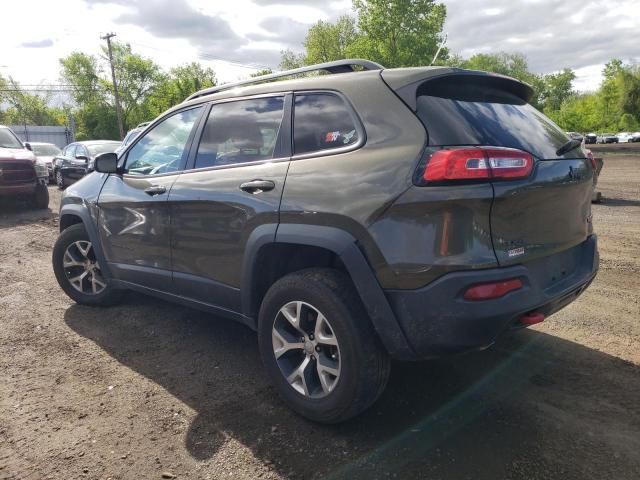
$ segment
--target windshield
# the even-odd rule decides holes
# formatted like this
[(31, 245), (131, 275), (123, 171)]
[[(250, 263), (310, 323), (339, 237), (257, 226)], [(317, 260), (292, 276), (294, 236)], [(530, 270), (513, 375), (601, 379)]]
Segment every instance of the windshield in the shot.
[(88, 149), (91, 156), (95, 156), (104, 153), (108, 153), (115, 152), (118, 147), (120, 146), (120, 142), (107, 142), (109, 143), (95, 144), (87, 145), (87, 149)]
[(24, 148), (22, 144), (19, 140), (13, 133), (12, 131), (7, 128), (0, 128), (0, 148), (15, 148), (20, 149)]
[(53, 156), (57, 155), (62, 151), (58, 147), (52, 144), (32, 144), (32, 148), (35, 155), (40, 156)]

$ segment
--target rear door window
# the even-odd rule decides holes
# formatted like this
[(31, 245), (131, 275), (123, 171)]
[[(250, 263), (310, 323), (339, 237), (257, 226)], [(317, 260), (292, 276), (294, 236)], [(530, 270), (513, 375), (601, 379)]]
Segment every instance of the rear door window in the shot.
[(277, 148), (279, 134), (283, 118), (284, 106), (284, 97), (280, 96), (235, 101), (213, 105), (202, 135), (195, 162), (195, 168), (202, 168), (224, 166), (272, 159), (280, 155)]
[[(557, 159), (556, 151), (569, 140), (567, 136), (559, 127), (543, 114), (517, 96), (482, 79), (472, 79), (463, 77), (429, 81), (422, 85), (417, 92), (417, 113), (428, 131), (430, 146), (471, 145), (507, 147), (520, 149), (531, 153), (541, 159)], [(564, 155), (565, 158), (580, 158), (585, 156), (579, 148)]]
[(296, 155), (332, 149), (341, 148), (356, 144), (360, 140), (355, 118), (343, 100), (337, 95), (329, 93), (305, 93), (303, 94), (296, 94), (294, 108), (294, 151)]

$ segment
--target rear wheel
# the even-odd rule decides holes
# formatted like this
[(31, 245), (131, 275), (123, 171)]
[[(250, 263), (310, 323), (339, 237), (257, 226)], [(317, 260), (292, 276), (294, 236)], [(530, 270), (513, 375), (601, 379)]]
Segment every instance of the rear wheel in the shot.
[(44, 209), (48, 208), (49, 200), (49, 195), (47, 186), (39, 183), (36, 187), (34, 192), (31, 197), (29, 202), (32, 208), (39, 209)]
[(122, 292), (112, 287), (104, 276), (96, 257), (94, 248), (83, 225), (76, 224), (63, 231), (58, 238), (54, 246), (52, 258), (54, 272), (59, 285), (68, 296), (77, 303), (87, 305), (111, 305), (119, 300)]
[(260, 310), (258, 334), (262, 360), (280, 395), (290, 408), (311, 420), (323, 423), (337, 423), (348, 419), (362, 412), (379, 397), (387, 383), (390, 367), (390, 362), (375, 333), (358, 295), (349, 278), (343, 272), (327, 269), (310, 269), (288, 275), (277, 282), (267, 292)]

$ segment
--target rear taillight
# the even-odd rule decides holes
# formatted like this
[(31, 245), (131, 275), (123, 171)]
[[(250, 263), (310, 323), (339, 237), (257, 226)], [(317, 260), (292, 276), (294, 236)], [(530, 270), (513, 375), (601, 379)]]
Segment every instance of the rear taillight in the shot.
[(534, 162), (533, 157), (528, 153), (517, 149), (486, 147), (477, 147), (475, 148), (457, 148), (438, 150), (431, 155), (423, 174), (423, 180), (429, 182), (436, 182), (458, 180), (517, 179), (526, 177), (531, 173)]

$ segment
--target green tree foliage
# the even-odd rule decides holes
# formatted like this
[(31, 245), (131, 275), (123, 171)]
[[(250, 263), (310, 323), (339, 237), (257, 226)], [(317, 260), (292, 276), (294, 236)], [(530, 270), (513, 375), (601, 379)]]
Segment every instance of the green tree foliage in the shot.
[(357, 41), (359, 37), (356, 27), (356, 22), (353, 17), (346, 15), (341, 17), (334, 23), (323, 21), (322, 20), (313, 25), (308, 32), (304, 44), (306, 55), (304, 60), (306, 64), (314, 64), (328, 62), (349, 57), (353, 46)]
[[(146, 110), (144, 113), (147, 119), (156, 117), (169, 108), (185, 100), (188, 96), (197, 91), (207, 88), (215, 86), (217, 83), (215, 72), (210, 68), (206, 68), (196, 62), (186, 64), (173, 68), (166, 74), (162, 74), (158, 77), (155, 85), (149, 97), (148, 101), (142, 104)], [(141, 119), (138, 123), (146, 120)]]
[[(446, 15), (446, 7), (441, 3), (430, 0), (353, 0), (353, 6), (357, 16), (357, 25), (360, 32), (350, 50), (357, 56), (376, 61), (390, 68), (395, 67), (429, 65), (442, 41), (442, 31)], [(444, 47), (439, 56), (440, 63), (446, 61), (449, 51)]]
[(4, 123), (9, 124), (46, 125), (64, 125), (65, 119), (64, 112), (58, 108), (49, 107), (49, 95), (41, 96), (24, 91), (16, 81), (10, 77), (6, 79), (0, 76), (0, 101), (8, 105), (5, 111), (1, 112), (0, 120)]
[[(134, 53), (129, 45), (113, 42), (113, 54), (125, 130), (135, 127), (139, 123), (152, 119), (198, 90), (216, 85), (216, 77), (214, 71), (195, 62), (176, 67), (167, 72), (163, 72), (158, 65), (151, 60)], [(76, 135), (78, 139), (93, 138), (117, 139), (119, 135), (116, 120), (114, 96), (106, 48), (101, 57), (75, 52), (60, 60), (62, 79), (72, 86), (72, 96), (75, 106), (72, 111), (77, 126)]]

